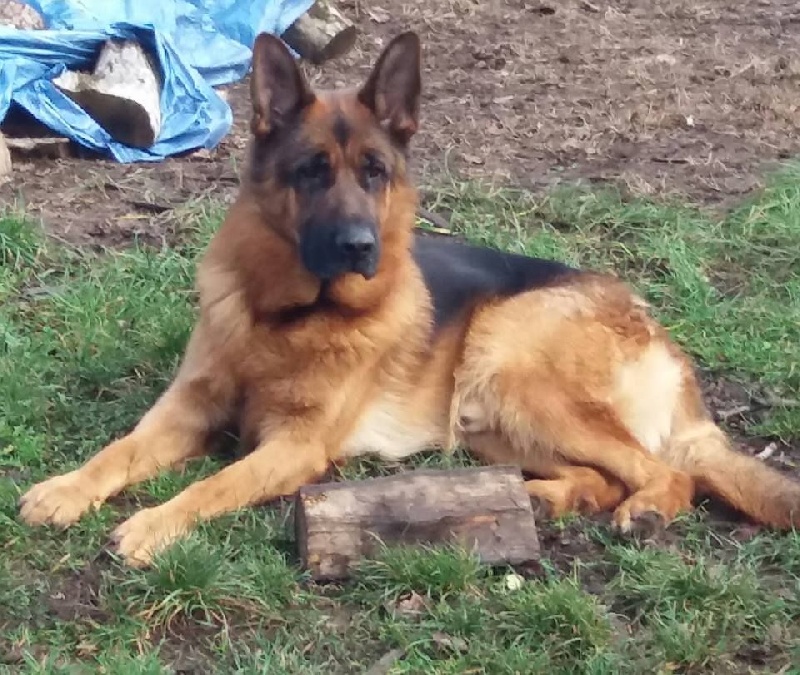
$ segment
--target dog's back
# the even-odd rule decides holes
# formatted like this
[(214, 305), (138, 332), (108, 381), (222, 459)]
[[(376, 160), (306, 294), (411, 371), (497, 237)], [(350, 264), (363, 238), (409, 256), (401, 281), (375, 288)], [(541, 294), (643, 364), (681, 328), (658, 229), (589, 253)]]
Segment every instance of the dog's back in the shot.
[(471, 245), (451, 238), (418, 233), (414, 240), (413, 256), (422, 273), (433, 302), (436, 327), (442, 327), (480, 300), (509, 297), (525, 291), (550, 285), (578, 272), (574, 269), (557, 261), (529, 257), (505, 252), (490, 248)]

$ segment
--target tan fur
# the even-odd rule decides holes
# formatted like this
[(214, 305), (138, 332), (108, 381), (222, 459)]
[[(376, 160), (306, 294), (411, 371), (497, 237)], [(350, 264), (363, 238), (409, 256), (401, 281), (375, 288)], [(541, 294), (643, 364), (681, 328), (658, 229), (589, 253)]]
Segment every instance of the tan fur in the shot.
[[(319, 94), (302, 119), (317, 143), (328, 144), (338, 178), (332, 199), (341, 192), (350, 209), (376, 209), (383, 251), (375, 278), (346, 274), (329, 284), (332, 308), (316, 310), (300, 321), (283, 321), (282, 315), (313, 304), (321, 285), (299, 262), (296, 241), (298, 196), (256, 165), (198, 268), (200, 314), (180, 368), (168, 390), (128, 435), (112, 443), (77, 470), (33, 486), (22, 499), (21, 517), (30, 524), (70, 524), (123, 488), (208, 451), (208, 436), (233, 420), (253, 452), (157, 507), (140, 510), (114, 532), (118, 550), (129, 564), (140, 565), (202, 520), (293, 492), (324, 473), (328, 465), (370, 451), (395, 461), (431, 446), (447, 450), (456, 440), (487, 462), (516, 463), (537, 478), (526, 483), (530, 494), (545, 501), (554, 513), (613, 510), (616, 526), (626, 531), (650, 512), (668, 521), (690, 506), (696, 490), (719, 496), (760, 522), (779, 527), (795, 526), (800, 487), (730, 448), (724, 434), (708, 419), (690, 363), (648, 314), (646, 305), (623, 284), (605, 276), (582, 274), (560, 284), (508, 298), (484, 300), (434, 337), (431, 299), (409, 251), (417, 201), (400, 154), (393, 155), (395, 178), (391, 186), (367, 204), (352, 179), (361, 143), (379, 143), (376, 122), (352, 94)], [(254, 134), (270, 133), (269, 96), (255, 96)], [(341, 151), (331, 138), (331, 119), (343, 114), (355, 132)], [(414, 129), (413, 109), (396, 118), (401, 133)]]

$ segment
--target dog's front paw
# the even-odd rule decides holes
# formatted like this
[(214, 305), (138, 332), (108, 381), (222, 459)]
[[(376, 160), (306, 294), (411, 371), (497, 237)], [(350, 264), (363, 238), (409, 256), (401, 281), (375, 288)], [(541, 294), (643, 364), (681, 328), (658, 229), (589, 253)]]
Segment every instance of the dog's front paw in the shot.
[(30, 525), (52, 524), (65, 527), (78, 521), (83, 514), (91, 508), (99, 506), (102, 500), (96, 496), (83, 479), (79, 471), (75, 471), (48, 479), (33, 486), (20, 498), (20, 517)]
[(141, 510), (117, 527), (111, 535), (112, 549), (122, 557), (125, 563), (133, 567), (145, 567), (151, 564), (155, 555), (186, 534), (189, 528), (182, 520), (171, 517), (168, 508), (161, 506)]

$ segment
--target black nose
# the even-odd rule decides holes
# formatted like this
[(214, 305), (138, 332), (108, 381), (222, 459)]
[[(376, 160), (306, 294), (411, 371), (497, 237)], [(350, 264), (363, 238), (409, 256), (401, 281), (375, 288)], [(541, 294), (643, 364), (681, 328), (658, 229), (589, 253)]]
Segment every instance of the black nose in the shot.
[(376, 248), (377, 242), (374, 230), (368, 225), (354, 224), (343, 227), (336, 233), (335, 240), (335, 244), (339, 250), (351, 259), (356, 260), (372, 255)]
[(358, 273), (370, 280), (376, 273), (380, 246), (375, 227), (370, 223), (357, 221), (339, 226), (334, 236), (334, 244), (345, 267), (349, 271)]
[(380, 257), (381, 242), (378, 233), (377, 223), (366, 220), (355, 219), (349, 220), (333, 218), (321, 222), (310, 220), (301, 227), (299, 234), (300, 253), (301, 259), (307, 270), (322, 280), (330, 280), (345, 274), (352, 273), (361, 274), (366, 280), (376, 276)]

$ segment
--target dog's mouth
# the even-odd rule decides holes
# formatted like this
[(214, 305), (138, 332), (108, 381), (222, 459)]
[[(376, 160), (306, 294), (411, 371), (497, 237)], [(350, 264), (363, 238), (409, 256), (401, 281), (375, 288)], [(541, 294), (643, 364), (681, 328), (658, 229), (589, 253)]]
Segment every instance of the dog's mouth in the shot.
[(303, 265), (321, 281), (329, 281), (348, 273), (360, 274), (365, 280), (370, 280), (376, 275), (380, 256), (380, 243), (375, 225), (367, 221), (353, 221), (342, 223), (320, 225), (310, 224), (302, 229), (300, 239), (300, 255)]
[(367, 280), (371, 279), (376, 275), (378, 262), (377, 255), (372, 255), (366, 258), (362, 258), (353, 263), (351, 271), (361, 275)]

